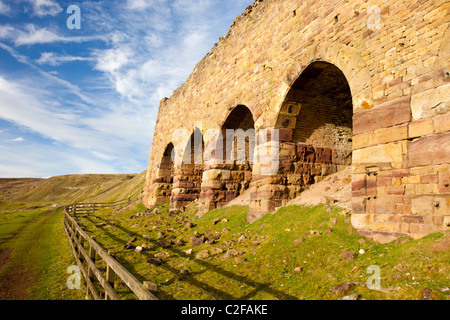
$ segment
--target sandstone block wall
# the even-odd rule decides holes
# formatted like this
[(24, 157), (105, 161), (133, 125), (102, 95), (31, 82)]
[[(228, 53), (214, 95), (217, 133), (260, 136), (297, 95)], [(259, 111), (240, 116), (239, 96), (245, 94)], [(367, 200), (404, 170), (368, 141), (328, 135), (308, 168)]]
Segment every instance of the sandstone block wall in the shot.
[[(161, 101), (149, 162), (143, 200), (147, 207), (171, 199), (174, 208), (196, 200), (204, 211), (218, 207), (237, 196), (244, 188), (250, 188), (252, 196), (248, 219), (254, 220), (296, 196), (304, 187), (347, 165), (353, 167), (352, 190), (352, 224), (363, 234), (380, 239), (388, 239), (406, 234), (416, 237), (449, 228), (450, 217), (450, 3), (444, 0), (412, 1), (364, 1), (258, 0), (236, 19), (229, 31), (198, 64), (184, 84), (177, 89), (171, 97)], [(263, 129), (279, 129), (279, 169), (272, 175), (264, 174), (264, 167), (256, 163), (246, 167), (202, 166), (176, 174), (165, 154), (169, 145), (177, 145), (172, 136), (175, 129), (184, 129), (192, 133), (197, 129), (203, 134), (205, 149), (210, 145), (206, 132), (210, 129), (222, 130), (238, 118), (247, 119), (247, 128), (251, 124), (257, 133)], [(266, 145), (260, 144), (253, 149), (255, 158)], [(245, 108), (251, 113), (252, 122), (248, 118)]]

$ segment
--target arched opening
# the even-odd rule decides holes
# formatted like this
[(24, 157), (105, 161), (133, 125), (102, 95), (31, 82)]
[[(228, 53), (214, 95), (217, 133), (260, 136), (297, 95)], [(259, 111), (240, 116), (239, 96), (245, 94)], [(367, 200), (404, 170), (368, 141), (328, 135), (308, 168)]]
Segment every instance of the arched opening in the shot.
[[(239, 105), (233, 109), (223, 124), (221, 130), (224, 148), (223, 157), (224, 163), (229, 165), (229, 169), (232, 170), (247, 171), (252, 169), (255, 138), (254, 122), (252, 112), (245, 106)], [(247, 185), (244, 189), (248, 188), (248, 183)]]
[[(308, 66), (294, 83), (286, 97), (286, 104), (293, 102), (300, 106), (292, 136), (292, 143), (307, 145), (318, 148), (324, 148), (336, 153), (333, 163), (341, 165), (351, 164), (352, 141), (352, 124), (353, 108), (351, 92), (348, 82), (341, 70), (332, 64), (325, 62), (314, 62)], [(321, 161), (319, 153), (317, 160)]]
[(236, 198), (248, 189), (252, 177), (253, 159), (255, 140), (254, 120), (251, 112), (246, 106), (238, 105), (229, 114), (223, 124), (220, 131), (220, 135), (215, 142), (215, 147), (213, 151), (214, 164), (209, 166), (207, 171), (203, 173), (202, 189), (200, 199), (201, 204), (199, 208), (199, 214), (210, 210), (224, 206), (226, 203)]
[(169, 143), (166, 148), (163, 154), (160, 165), (159, 165), (157, 177), (154, 181), (155, 191), (155, 205), (164, 203), (169, 202), (172, 192), (173, 180), (174, 174), (173, 153), (174, 147), (172, 143)]
[(197, 200), (200, 195), (204, 161), (203, 156), (204, 145), (203, 140), (202, 133), (197, 127), (190, 137), (183, 153), (183, 157), (180, 164), (175, 165), (173, 189), (172, 192), (170, 210), (183, 210), (185, 206)]
[(331, 63), (323, 62), (314, 62), (305, 69), (292, 85), (281, 106), (275, 128), (279, 130), (279, 140), (278, 171), (268, 179), (255, 179), (252, 199), (250, 205), (248, 220), (252, 221), (293, 199), (309, 185), (321, 181), (324, 177), (337, 171), (351, 164), (352, 144), (352, 127), (353, 107), (351, 91), (348, 82), (341, 70)]

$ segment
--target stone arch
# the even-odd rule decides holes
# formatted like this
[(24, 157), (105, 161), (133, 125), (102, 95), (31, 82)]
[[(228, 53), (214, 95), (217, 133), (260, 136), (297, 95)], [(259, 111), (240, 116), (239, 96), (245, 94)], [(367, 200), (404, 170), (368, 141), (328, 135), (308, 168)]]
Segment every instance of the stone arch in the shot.
[(182, 158), (180, 163), (175, 163), (174, 168), (173, 190), (172, 191), (170, 207), (171, 210), (184, 210), (185, 206), (197, 200), (200, 195), (202, 175), (203, 173), (203, 154), (204, 146), (202, 133), (200, 129), (195, 128), (182, 151)]
[(305, 144), (310, 146), (331, 149), (336, 152), (339, 159), (338, 164), (350, 164), (349, 160), (352, 149), (352, 126), (353, 106), (349, 83), (341, 70), (330, 62), (316, 61), (308, 65), (300, 75), (292, 84), (281, 107), (275, 127), (285, 129), (292, 130), (291, 142)]
[(312, 63), (321, 61), (330, 63), (340, 69), (347, 80), (351, 91), (353, 106), (353, 113), (355, 114), (373, 108), (372, 79), (368, 68), (361, 54), (356, 48), (336, 42), (322, 42), (316, 45), (308, 47), (300, 54), (300, 58), (294, 61), (293, 65), (286, 72), (284, 76), (284, 80), (278, 90), (276, 110), (277, 117), (292, 86), (306, 68)]
[[(234, 166), (241, 165), (247, 166), (251, 171), (253, 150), (250, 150), (250, 139), (254, 139), (254, 130), (255, 124), (252, 113), (249, 108), (243, 105), (237, 105), (228, 115), (221, 126), (221, 130), (223, 141), (224, 150), (223, 155), (223, 159), (226, 163)], [(227, 130), (233, 140), (227, 138)], [(243, 142), (241, 138), (245, 138), (245, 144), (239, 142)], [(244, 136), (239, 136), (239, 134), (244, 134)], [(229, 163), (231, 161), (234, 163)]]
[(221, 207), (241, 194), (248, 189), (252, 175), (254, 143), (255, 139), (254, 122), (253, 115), (249, 108), (243, 105), (238, 105), (230, 111), (225, 119), (222, 123), (218, 136), (214, 142), (214, 161), (203, 174), (199, 213), (203, 213), (213, 209)]
[(277, 172), (268, 178), (260, 179), (254, 177), (253, 190), (255, 197), (251, 200), (248, 220), (252, 221), (295, 197), (309, 185), (322, 180), (326, 175), (337, 172), (341, 168), (351, 164), (352, 144), (352, 132), (353, 104), (350, 86), (344, 73), (335, 65), (325, 61), (314, 61), (308, 65), (296, 79), (292, 81), (279, 110), (278, 116), (275, 122), (275, 128), (279, 133), (279, 141), (278, 168)]
[(169, 202), (172, 193), (174, 170), (173, 156), (174, 152), (174, 145), (170, 142), (166, 147), (161, 157), (161, 161), (157, 167), (156, 178), (153, 182), (154, 205), (156, 205), (164, 203)]

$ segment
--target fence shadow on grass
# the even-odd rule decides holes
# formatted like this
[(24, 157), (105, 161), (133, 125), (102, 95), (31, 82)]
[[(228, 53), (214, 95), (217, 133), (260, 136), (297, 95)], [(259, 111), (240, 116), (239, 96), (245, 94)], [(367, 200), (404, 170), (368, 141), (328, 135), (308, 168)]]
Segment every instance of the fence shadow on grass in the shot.
[[(180, 274), (181, 270), (164, 263), (158, 267), (173, 275), (173, 277), (166, 285), (179, 280), (184, 281), (206, 293), (214, 299), (223, 300), (245, 300), (255, 296), (260, 292), (264, 292), (269, 294), (280, 300), (297, 300), (298, 298), (273, 288), (270, 283), (265, 283), (252, 280), (223, 268), (207, 261), (198, 259), (189, 260), (206, 268), (201, 272), (211, 271), (216, 272), (221, 275), (228, 278), (254, 288), (252, 291), (240, 297), (234, 296), (222, 290), (215, 288), (209, 284), (195, 279), (195, 273), (192, 273), (187, 276), (180, 279)], [(118, 261), (141, 281), (148, 280), (135, 269), (134, 265), (119, 257)], [(102, 226), (98, 226), (107, 237), (124, 246), (128, 241), (110, 232)], [(136, 232), (134, 232), (122, 226), (113, 224), (109, 224), (110, 226), (118, 229), (129, 237), (141, 236)], [(169, 252), (173, 255), (177, 255), (181, 257), (185, 256), (182, 250), (171, 247), (163, 249)], [(161, 288), (160, 293), (163, 299), (175, 299), (167, 292)], [(156, 240), (145, 240), (156, 247), (161, 247)], [(153, 255), (145, 251), (140, 253), (147, 258), (153, 257)], [(94, 217), (107, 223), (109, 220), (94, 214)], [(95, 223), (89, 215), (85, 218), (95, 225)]]

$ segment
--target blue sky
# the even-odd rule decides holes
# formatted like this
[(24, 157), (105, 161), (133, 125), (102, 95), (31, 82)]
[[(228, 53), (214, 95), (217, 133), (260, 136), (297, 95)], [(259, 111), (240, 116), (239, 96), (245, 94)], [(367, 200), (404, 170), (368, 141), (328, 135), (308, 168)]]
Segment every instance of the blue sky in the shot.
[[(131, 173), (146, 170), (160, 99), (170, 97), (173, 91), (184, 82), (197, 64), (227, 32), (232, 22), (254, 0), (127, 0), (115, 1), (0, 0), (0, 177), (44, 177), (67, 174), (96, 173)], [(66, 21), (73, 14), (66, 11), (71, 4), (80, 7), (81, 29), (68, 29)]]

